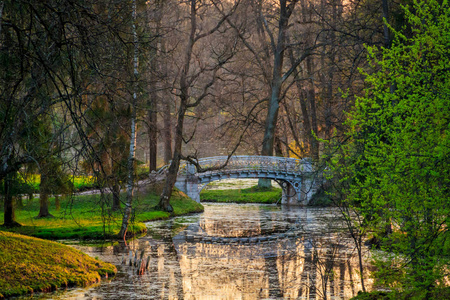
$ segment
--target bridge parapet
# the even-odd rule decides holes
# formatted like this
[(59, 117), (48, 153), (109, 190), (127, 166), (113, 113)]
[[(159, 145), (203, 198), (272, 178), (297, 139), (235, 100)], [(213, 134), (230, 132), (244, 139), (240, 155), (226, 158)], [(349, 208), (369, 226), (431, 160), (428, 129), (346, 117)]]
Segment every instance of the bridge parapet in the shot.
[[(313, 173), (313, 167), (310, 158), (302, 159), (268, 156), (234, 156), (230, 157), (227, 164), (226, 164), (228, 157), (226, 156), (219, 156), (214, 157), (202, 158), (198, 160), (198, 164), (204, 169), (210, 168), (214, 169), (203, 173), (212, 172), (225, 172), (230, 170), (235, 171), (255, 171), (259, 170), (261, 171), (286, 173), (295, 174)], [(188, 175), (197, 173), (195, 166), (185, 162), (180, 165), (179, 174), (182, 175)]]

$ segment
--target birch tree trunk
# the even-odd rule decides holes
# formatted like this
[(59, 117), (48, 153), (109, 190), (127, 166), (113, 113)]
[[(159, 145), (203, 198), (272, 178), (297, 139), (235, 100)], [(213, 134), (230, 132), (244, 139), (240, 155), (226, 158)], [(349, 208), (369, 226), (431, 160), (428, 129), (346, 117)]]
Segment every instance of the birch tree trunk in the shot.
[(127, 190), (125, 208), (121, 229), (118, 237), (125, 240), (130, 218), (132, 213), (132, 206), (134, 183), (134, 162), (135, 158), (136, 138), (136, 117), (137, 95), (137, 79), (139, 74), (138, 71), (138, 43), (136, 27), (136, 0), (133, 0), (132, 6), (133, 20), (132, 30), (133, 34), (134, 53), (133, 57), (134, 69), (134, 88), (131, 106), (131, 128), (130, 145), (128, 161), (127, 166)]

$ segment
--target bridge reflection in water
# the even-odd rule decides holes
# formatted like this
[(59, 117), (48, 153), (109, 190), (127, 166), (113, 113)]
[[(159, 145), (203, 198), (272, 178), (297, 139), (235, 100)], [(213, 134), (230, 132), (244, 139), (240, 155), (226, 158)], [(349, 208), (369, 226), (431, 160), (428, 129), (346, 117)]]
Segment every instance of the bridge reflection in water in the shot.
[[(149, 223), (149, 235), (131, 242), (125, 248), (123, 244), (103, 248), (87, 247), (77, 247), (99, 258), (119, 265), (119, 273), (112, 281), (80, 292), (74, 291), (75, 299), (259, 299), (326, 299), (348, 299), (356, 295), (361, 288), (358, 272), (358, 260), (352, 242), (343, 234), (336, 217), (340, 215), (335, 211), (325, 208), (289, 207), (279, 208), (275, 206), (226, 204), (206, 204), (204, 213), (194, 216), (186, 216), (167, 221), (153, 222)], [(128, 250), (142, 252), (151, 256), (150, 269), (143, 275), (137, 275), (134, 267), (120, 265), (121, 258), (128, 255)], [(66, 293), (59, 299), (67, 299), (71, 293)], [(370, 289), (370, 282), (366, 287)]]
[(329, 233), (328, 222), (334, 219), (332, 214), (325, 215), (310, 209), (287, 209), (281, 214), (251, 206), (238, 214), (228, 206), (216, 206), (213, 211), (206, 210), (199, 224), (193, 224), (173, 238), (174, 245), (178, 255), (181, 270), (184, 299), (250, 299), (273, 298), (296, 299), (321, 299), (325, 298), (346, 299), (356, 295), (361, 288), (357, 271), (358, 267), (357, 257), (353, 256), (350, 241), (335, 233)]

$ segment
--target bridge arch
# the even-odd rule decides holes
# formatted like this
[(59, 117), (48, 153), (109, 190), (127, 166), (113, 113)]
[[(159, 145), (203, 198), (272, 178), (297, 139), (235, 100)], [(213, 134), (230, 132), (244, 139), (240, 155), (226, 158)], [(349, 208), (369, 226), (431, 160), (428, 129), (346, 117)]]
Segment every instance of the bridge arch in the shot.
[(301, 159), (279, 157), (257, 156), (234, 156), (230, 158), (226, 164), (228, 157), (221, 156), (215, 157), (205, 158), (198, 160), (199, 166), (209, 171), (203, 172), (198, 172), (195, 166), (191, 164), (185, 163), (180, 166), (176, 187), (184, 192), (195, 201), (200, 202), (200, 191), (210, 182), (233, 178), (240, 179), (254, 178), (259, 179), (271, 179), (277, 181), (282, 188), (282, 204), (295, 205), (306, 205), (315, 192), (314, 188), (316, 184), (315, 173), (310, 159)]

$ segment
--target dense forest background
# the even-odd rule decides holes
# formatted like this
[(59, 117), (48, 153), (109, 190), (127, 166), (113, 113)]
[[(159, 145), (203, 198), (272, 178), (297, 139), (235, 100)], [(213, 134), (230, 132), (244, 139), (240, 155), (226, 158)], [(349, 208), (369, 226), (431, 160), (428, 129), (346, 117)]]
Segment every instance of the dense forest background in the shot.
[[(121, 237), (125, 235), (132, 204), (133, 187), (138, 171), (148, 174), (166, 164), (170, 164), (159, 208), (171, 211), (169, 200), (180, 161), (220, 155), (261, 155), (309, 158), (318, 165), (327, 165), (330, 196), (346, 216), (361, 216), (356, 223), (349, 219), (349, 230), (361, 248), (363, 235), (373, 232), (378, 245), (407, 258), (407, 262), (393, 260), (396, 272), (380, 274), (387, 285), (415, 288), (426, 294), (435, 284), (444, 284), (448, 272), (449, 108), (449, 10), (447, 1), (373, 0), (204, 0), (168, 1), (68, 0), (9, 0), (0, 2), (0, 173), (6, 226), (15, 226), (13, 195), (26, 193), (26, 180), (33, 174), (40, 174), (41, 217), (48, 216), (48, 195), (66, 193), (71, 189), (69, 175), (94, 175), (97, 186), (110, 188), (113, 193), (112, 210), (120, 210), (119, 190), (128, 187)], [(392, 264), (379, 260), (380, 271), (392, 269)]]
[[(307, 157), (318, 157), (324, 146), (315, 137), (328, 140), (343, 130), (344, 112), (352, 107), (354, 96), (360, 94), (364, 86), (364, 78), (357, 69), (367, 65), (365, 45), (389, 46), (390, 40), (389, 31), (383, 22), (383, 17), (396, 27), (403, 27), (402, 10), (395, 1), (296, 1), (181, 1), (136, 1), (136, 14), (133, 18), (133, 2), (127, 1), (48, 1), (41, 3), (30, 1), (2, 1), (2, 120), (2, 139), (11, 141), (2, 145), (3, 163), (12, 158), (17, 167), (30, 160), (29, 154), (45, 157), (47, 153), (37, 154), (39, 148), (65, 147), (61, 143), (70, 144), (63, 152), (67, 156), (88, 155), (92, 160), (78, 159), (83, 162), (101, 160), (106, 169), (118, 168), (128, 149), (133, 93), (136, 92), (137, 144), (136, 158), (153, 169), (169, 162), (173, 156), (180, 103), (187, 101), (184, 113), (183, 144), (184, 154), (202, 157), (230, 154), (237, 146), (236, 153)], [(18, 142), (28, 129), (27, 136), (40, 136), (47, 130), (51, 143), (42, 147), (38, 141), (25, 154)]]

